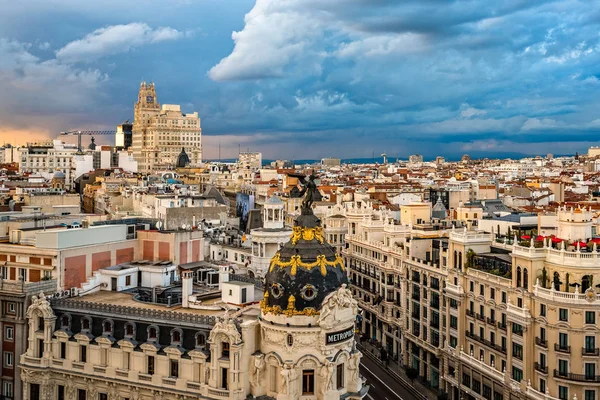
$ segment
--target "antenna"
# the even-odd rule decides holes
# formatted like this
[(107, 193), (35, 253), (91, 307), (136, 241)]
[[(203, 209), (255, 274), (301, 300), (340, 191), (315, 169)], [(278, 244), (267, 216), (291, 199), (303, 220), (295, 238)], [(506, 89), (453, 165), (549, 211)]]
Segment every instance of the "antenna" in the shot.
[(218, 158), (220, 162), (221, 160), (221, 142), (219, 139), (218, 154)]

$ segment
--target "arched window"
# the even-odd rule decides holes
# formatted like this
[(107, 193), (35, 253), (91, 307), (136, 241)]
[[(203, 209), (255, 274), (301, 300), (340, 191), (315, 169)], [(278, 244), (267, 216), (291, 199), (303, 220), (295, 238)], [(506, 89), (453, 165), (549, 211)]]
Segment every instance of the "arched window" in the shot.
[(134, 326), (133, 323), (127, 323), (125, 326), (125, 335), (130, 338), (134, 336), (135, 332)]
[(462, 252), (459, 252), (458, 257), (458, 266), (459, 270), (462, 270)]
[(112, 333), (112, 322), (109, 320), (105, 320), (103, 323), (103, 333), (107, 334)]
[(592, 276), (590, 275), (586, 275), (582, 277), (581, 288), (581, 292), (584, 293), (588, 290), (587, 289), (591, 287), (592, 281)]
[(90, 330), (91, 322), (89, 317), (84, 317), (82, 320), (82, 330), (86, 331)]
[(206, 342), (206, 338), (204, 334), (202, 333), (197, 333), (196, 336), (196, 345), (197, 347), (201, 347), (205, 346)]
[(523, 288), (526, 290), (528, 290), (528, 272), (527, 268), (524, 268), (523, 271)]
[(458, 268), (458, 252), (456, 250), (454, 251), (453, 262), (454, 268)]
[(517, 268), (516, 285), (517, 287), (521, 287), (522, 286), (521, 273), (521, 268), (519, 265)]
[(61, 327), (64, 329), (68, 329), (70, 326), (70, 317), (67, 315), (63, 315), (61, 318)]
[(148, 326), (148, 340), (149, 340), (153, 341), (157, 339), (158, 335), (158, 328), (154, 326), (150, 326), (149, 328)]
[(181, 337), (182, 335), (180, 330), (178, 329), (173, 329), (171, 332), (171, 343), (174, 344), (179, 344), (181, 341)]

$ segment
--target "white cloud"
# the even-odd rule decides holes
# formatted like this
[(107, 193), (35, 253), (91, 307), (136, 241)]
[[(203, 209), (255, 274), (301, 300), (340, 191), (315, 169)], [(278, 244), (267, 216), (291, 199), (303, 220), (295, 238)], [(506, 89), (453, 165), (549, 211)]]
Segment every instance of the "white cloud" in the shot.
[(520, 131), (529, 131), (534, 130), (551, 129), (556, 128), (558, 125), (556, 120), (548, 118), (541, 118), (543, 119), (535, 118), (528, 118), (523, 124)]
[(477, 116), (481, 116), (486, 114), (486, 111), (469, 106), (469, 104), (465, 103), (461, 105), (461, 109), (460, 116), (467, 119)]
[(302, 11), (299, 0), (257, 0), (255, 7), (245, 16), (245, 27), (240, 31), (232, 33), (232, 38), (235, 43), (235, 47), (230, 55), (223, 59), (209, 71), (209, 77), (214, 80), (232, 80), (253, 79), (267, 77), (283, 77), (284, 69), (292, 60), (303, 56), (308, 51), (315, 38), (321, 35), (322, 28), (319, 21)]
[(426, 48), (428, 44), (425, 35), (409, 33), (404, 34), (384, 35), (379, 35), (368, 37), (364, 39), (354, 41), (346, 44), (342, 44), (335, 54), (340, 57), (344, 58), (348, 57), (352, 58), (365, 56), (366, 57), (386, 56), (392, 54), (399, 54), (420, 51)]
[(56, 52), (56, 58), (61, 61), (66, 62), (85, 62), (95, 60), (104, 56), (126, 52), (133, 48), (152, 43), (175, 40), (186, 37), (186, 33), (169, 27), (162, 27), (155, 29), (144, 23), (132, 23), (125, 25), (115, 25), (98, 29), (79, 40), (72, 41)]

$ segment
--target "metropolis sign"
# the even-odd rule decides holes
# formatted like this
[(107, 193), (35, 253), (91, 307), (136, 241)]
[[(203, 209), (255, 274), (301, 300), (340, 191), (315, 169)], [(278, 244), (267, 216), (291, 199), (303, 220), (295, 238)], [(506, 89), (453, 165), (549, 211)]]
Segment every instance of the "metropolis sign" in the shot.
[(352, 327), (345, 330), (326, 334), (326, 344), (328, 345), (338, 343), (350, 339), (354, 336), (354, 327)]

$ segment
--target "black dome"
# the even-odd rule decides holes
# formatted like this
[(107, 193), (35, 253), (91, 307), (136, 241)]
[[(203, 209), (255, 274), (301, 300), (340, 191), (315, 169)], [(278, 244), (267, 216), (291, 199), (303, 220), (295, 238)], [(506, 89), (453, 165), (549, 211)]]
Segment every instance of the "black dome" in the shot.
[(182, 148), (182, 150), (177, 159), (176, 166), (176, 168), (183, 168), (190, 164), (190, 160), (187, 154), (186, 153), (184, 148)]
[(302, 215), (296, 219), (292, 237), (273, 258), (265, 278), (265, 295), (261, 305), (264, 313), (295, 315), (313, 315), (317, 314), (325, 297), (340, 288), (342, 284), (348, 284), (348, 279), (342, 259), (324, 239), (320, 220), (309, 210), (302, 209)]

